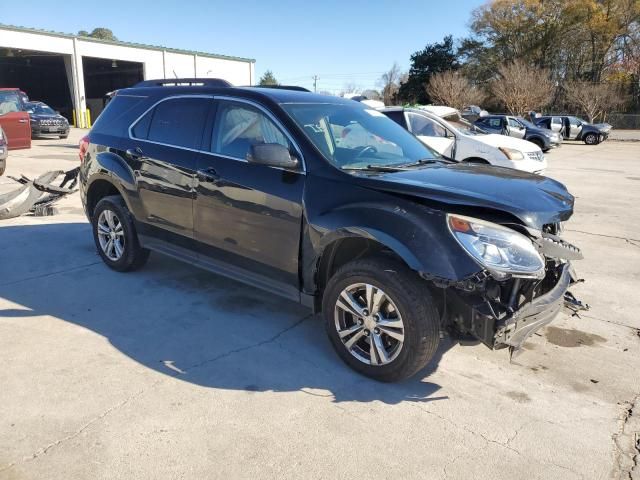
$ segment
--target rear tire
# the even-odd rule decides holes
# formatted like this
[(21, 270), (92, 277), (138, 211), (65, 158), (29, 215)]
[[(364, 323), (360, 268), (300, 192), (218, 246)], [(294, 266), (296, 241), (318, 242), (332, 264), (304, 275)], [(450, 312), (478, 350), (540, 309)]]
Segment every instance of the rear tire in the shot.
[(68, 138), (68, 134), (64, 135), (62, 135), (58, 138), (62, 139), (66, 139)]
[(122, 197), (118, 195), (104, 197), (97, 203), (92, 216), (92, 226), (95, 244), (98, 252), (105, 264), (114, 270), (121, 272), (133, 271), (140, 268), (147, 262), (150, 251), (141, 247), (136, 232), (132, 217)]
[(596, 134), (592, 133), (588, 133), (583, 139), (585, 144), (590, 145), (594, 145), (598, 144), (598, 137)]
[(0, 175), (1, 177), (4, 173), (6, 169), (6, 161), (0, 164)]
[(333, 347), (345, 363), (358, 372), (373, 379), (386, 382), (396, 382), (410, 377), (426, 366), (437, 350), (439, 339), (439, 315), (424, 281), (402, 263), (382, 257), (376, 257), (356, 260), (344, 265), (330, 278), (323, 295), (323, 314), (328, 335)]

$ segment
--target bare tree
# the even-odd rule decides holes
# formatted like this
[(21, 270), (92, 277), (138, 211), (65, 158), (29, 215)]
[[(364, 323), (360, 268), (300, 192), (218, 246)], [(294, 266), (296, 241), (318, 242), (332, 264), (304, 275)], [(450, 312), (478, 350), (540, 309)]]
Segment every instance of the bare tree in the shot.
[(551, 79), (547, 70), (534, 67), (518, 60), (502, 66), (498, 70), (498, 76), (490, 82), (490, 91), (506, 108), (513, 115), (523, 115), (528, 111), (541, 109), (552, 101), (555, 88), (554, 83)]
[(470, 83), (468, 79), (458, 72), (449, 70), (444, 72), (436, 73), (432, 75), (426, 87), (427, 92), (430, 98), (434, 101), (460, 110), (467, 106), (480, 104), (485, 99), (485, 94), (478, 88)]
[(351, 94), (358, 94), (362, 91), (362, 87), (358, 85), (354, 82), (350, 81), (345, 83), (343, 88), (341, 91), (340, 96), (343, 96)]
[(382, 74), (378, 82), (378, 83), (381, 88), (382, 98), (383, 102), (387, 105), (394, 103), (396, 95), (399, 89), (401, 77), (403, 76), (397, 63), (398, 62), (394, 62), (391, 68), (386, 72)]
[(582, 110), (588, 118), (589, 122), (593, 122), (597, 118), (601, 117), (603, 121), (610, 112), (615, 108), (624, 105), (627, 99), (617, 86), (611, 83), (596, 83), (579, 81), (575, 81), (567, 84), (565, 88), (567, 102), (571, 105)]

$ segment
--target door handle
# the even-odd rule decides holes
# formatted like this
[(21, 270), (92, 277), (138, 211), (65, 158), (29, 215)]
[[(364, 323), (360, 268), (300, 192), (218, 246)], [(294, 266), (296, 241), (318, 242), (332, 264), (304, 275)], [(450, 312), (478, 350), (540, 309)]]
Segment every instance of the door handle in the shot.
[(218, 180), (220, 177), (214, 167), (209, 167), (207, 168), (198, 170), (197, 172), (198, 180), (202, 182), (212, 182)]
[(19, 123), (27, 123), (28, 120), (26, 119), (19, 119)]
[(135, 160), (140, 158), (144, 155), (140, 147), (136, 147), (135, 149), (127, 149), (125, 153), (129, 157)]

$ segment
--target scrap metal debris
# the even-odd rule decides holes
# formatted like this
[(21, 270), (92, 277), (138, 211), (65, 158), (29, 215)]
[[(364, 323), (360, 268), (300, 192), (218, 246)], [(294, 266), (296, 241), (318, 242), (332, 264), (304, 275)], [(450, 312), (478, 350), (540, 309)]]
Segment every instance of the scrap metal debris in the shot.
[[(22, 186), (15, 190), (0, 195), (0, 220), (18, 217), (29, 212), (36, 216), (48, 216), (57, 214), (54, 204), (64, 197), (77, 191), (76, 187), (79, 167), (67, 171), (50, 171), (32, 180), (24, 175), (20, 178), (10, 177)], [(64, 177), (59, 185), (53, 184), (62, 174)]]

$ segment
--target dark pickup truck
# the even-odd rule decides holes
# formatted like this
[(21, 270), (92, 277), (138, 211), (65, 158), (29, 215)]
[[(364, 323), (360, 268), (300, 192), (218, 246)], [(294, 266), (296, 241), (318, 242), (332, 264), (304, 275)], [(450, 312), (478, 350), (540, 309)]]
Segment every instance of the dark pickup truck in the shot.
[(561, 183), (542, 176), (487, 165), (452, 163), (429, 148), (383, 114), (357, 102), (295, 90), (230, 86), (225, 80), (179, 79), (150, 81), (117, 92), (81, 145), (80, 193), (99, 255), (110, 268), (125, 272), (141, 267), (153, 251), (171, 256), (321, 311), (331, 343), (342, 359), (358, 372), (382, 381), (395, 381), (414, 375), (433, 358), (443, 331), (470, 333), (490, 347), (519, 349), (528, 336), (551, 321), (565, 305), (579, 305), (566, 290), (576, 279), (570, 262), (581, 257), (580, 251), (561, 238), (562, 224), (572, 216), (574, 199)]

